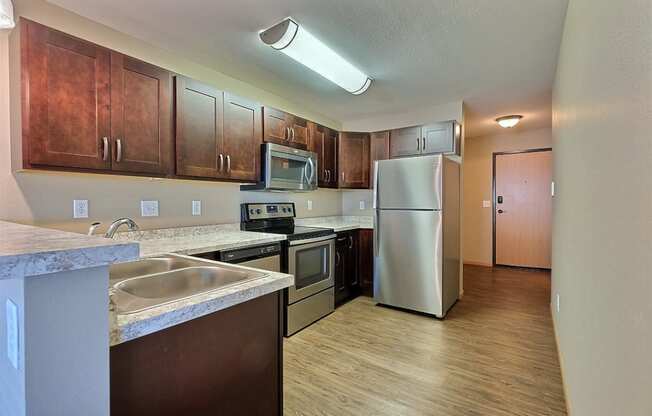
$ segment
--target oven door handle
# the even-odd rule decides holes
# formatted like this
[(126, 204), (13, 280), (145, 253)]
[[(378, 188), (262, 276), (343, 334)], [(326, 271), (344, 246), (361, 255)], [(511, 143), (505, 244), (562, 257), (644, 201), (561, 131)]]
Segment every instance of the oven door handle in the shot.
[(300, 240), (296, 241), (290, 241), (289, 244), (290, 246), (294, 246), (312, 243), (317, 242), (326, 241), (332, 239), (333, 239), (337, 236), (335, 234), (331, 234), (331, 235), (309, 239)]

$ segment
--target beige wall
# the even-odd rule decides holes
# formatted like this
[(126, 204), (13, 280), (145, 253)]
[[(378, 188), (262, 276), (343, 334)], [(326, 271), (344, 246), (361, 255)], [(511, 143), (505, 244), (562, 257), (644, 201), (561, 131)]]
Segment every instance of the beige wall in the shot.
[[(179, 180), (170, 180), (102, 175), (19, 171), (20, 149), (20, 105), (18, 43), (18, 29), (0, 32), (0, 129), (0, 219), (37, 224), (74, 231), (84, 231), (90, 222), (98, 220), (106, 223), (121, 216), (131, 216), (144, 228), (235, 222), (239, 221), (239, 204), (244, 201), (270, 201), (291, 200), (297, 203), (299, 216), (338, 215), (341, 211), (341, 195), (338, 191), (323, 190), (307, 194), (279, 194), (240, 192), (238, 184)], [(342, 127), (338, 122), (322, 116), (284, 98), (273, 95), (258, 86), (247, 84), (154, 47), (40, 0), (19, 0), (14, 2), (17, 14), (130, 55), (231, 91), (283, 109), (335, 128)], [(158, 199), (160, 203), (160, 217), (143, 219), (138, 213), (141, 199)], [(91, 218), (72, 220), (72, 199), (89, 199)], [(191, 216), (191, 202), (195, 198), (203, 201), (203, 216)], [(313, 210), (307, 211), (307, 200), (313, 200)], [(13, 166), (10, 155), (13, 151)]]
[(559, 343), (568, 402), (572, 416), (650, 416), (652, 411), (652, 262), (652, 5), (649, 0), (614, 1), (610, 0), (570, 0), (557, 71), (553, 104), (554, 179), (555, 183), (553, 238), (553, 311), (556, 305), (555, 295), (560, 294), (560, 312), (553, 312)]
[(465, 227), (462, 240), (464, 257), (464, 263), (492, 266), (492, 248), (493, 244), (492, 227), (492, 208), (483, 208), (482, 204), (483, 200), (492, 201), (492, 156), (494, 152), (512, 151), (552, 147), (552, 132), (550, 128), (524, 131), (512, 131), (506, 130), (503, 134), (472, 138), (467, 138), (465, 152), (465, 163), (463, 215)]

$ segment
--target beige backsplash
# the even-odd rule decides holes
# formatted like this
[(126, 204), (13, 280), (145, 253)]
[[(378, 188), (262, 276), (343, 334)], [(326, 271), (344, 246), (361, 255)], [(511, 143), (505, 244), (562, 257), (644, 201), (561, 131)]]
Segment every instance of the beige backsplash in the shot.
[[(239, 184), (233, 183), (147, 178), (109, 175), (35, 171), (14, 172), (17, 189), (3, 194), (15, 196), (9, 201), (5, 200), (1, 206), (0, 219), (45, 226), (70, 231), (85, 232), (92, 221), (99, 221), (104, 224), (97, 232), (101, 231), (114, 219), (125, 216), (133, 218), (143, 229), (209, 224), (235, 223), (240, 221), (240, 202), (270, 202), (291, 201), (296, 203), (298, 217), (342, 215), (342, 193), (337, 190), (321, 189), (315, 192), (299, 193), (240, 192)], [(72, 219), (72, 205), (74, 199), (88, 199), (90, 215), (88, 219)], [(159, 217), (140, 217), (140, 200), (159, 200)], [(191, 200), (202, 200), (202, 216), (191, 216)], [(312, 200), (313, 209), (308, 211), (307, 200)]]

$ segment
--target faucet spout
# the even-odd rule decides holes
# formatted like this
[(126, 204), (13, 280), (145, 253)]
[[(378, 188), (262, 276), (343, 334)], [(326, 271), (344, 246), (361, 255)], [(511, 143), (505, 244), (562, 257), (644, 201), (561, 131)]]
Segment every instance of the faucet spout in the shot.
[(121, 218), (116, 220), (109, 226), (105, 235), (106, 238), (113, 238), (115, 234), (122, 225), (126, 225), (130, 231), (135, 231), (139, 229), (139, 228), (135, 221), (129, 218)]

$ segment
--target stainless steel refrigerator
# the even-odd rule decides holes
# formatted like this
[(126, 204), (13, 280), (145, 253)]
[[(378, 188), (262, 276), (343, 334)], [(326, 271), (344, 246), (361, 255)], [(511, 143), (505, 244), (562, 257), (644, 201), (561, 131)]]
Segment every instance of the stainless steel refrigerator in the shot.
[(437, 155), (376, 161), (374, 176), (374, 215), (375, 227), (374, 250), (374, 300), (378, 303), (434, 315), (442, 319), (459, 297), (460, 249), (460, 165), (455, 157)]

